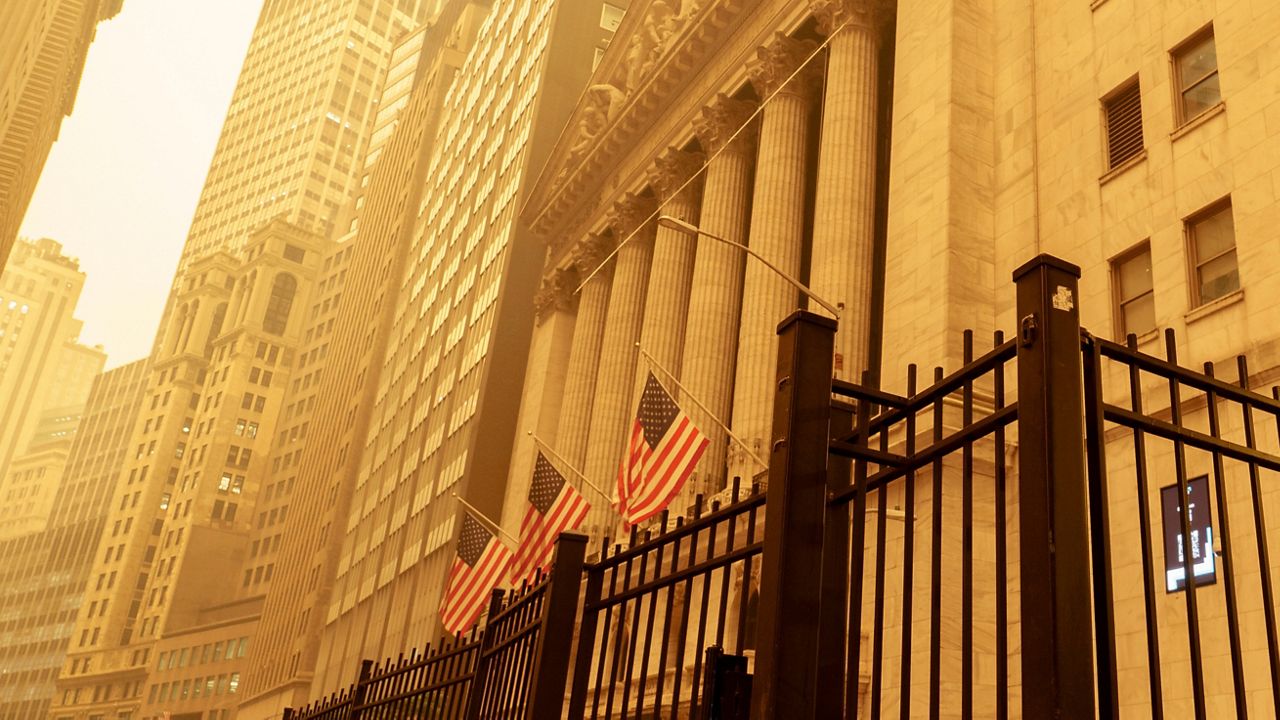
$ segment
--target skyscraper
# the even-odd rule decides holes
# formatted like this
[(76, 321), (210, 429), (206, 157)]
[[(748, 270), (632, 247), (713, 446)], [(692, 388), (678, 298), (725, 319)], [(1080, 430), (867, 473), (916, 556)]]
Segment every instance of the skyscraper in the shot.
[(262, 539), (259, 549), (268, 563), (273, 557), (276, 577), (265, 600), (259, 632), (250, 648), (240, 712), (242, 718), (279, 718), (283, 708), (303, 703), (309, 695), (341, 548), (340, 538), (350, 510), (356, 475), (362, 460), (374, 389), (378, 388), (405, 260), (424, 186), (426, 168), (444, 95), (487, 7), (483, 3), (451, 0), (431, 24), (404, 38), (396, 47), (379, 113), (402, 104), (384, 146), (377, 139), (385, 126), (380, 122), (365, 165), (370, 180), (350, 204), (344, 274), (347, 291), (315, 339), (319, 345), (314, 385), (286, 398), (285, 415), (299, 425), (302, 442), (287, 441), (275, 449), (270, 481), (287, 489), (288, 495), (276, 502), (288, 504), (292, 521), (286, 524), (282, 535)]
[(88, 348), (77, 343), (81, 322), (72, 317), (85, 279), (76, 260), (63, 254), (61, 244), (49, 239), (34, 241), (19, 240), (9, 263), (0, 275), (0, 397), (5, 401), (0, 406), (0, 477), (4, 477), (10, 462), (26, 451), (43, 412), (49, 409), (82, 406), (94, 377), (102, 368), (107, 358), (100, 348)]
[[(85, 643), (76, 645), (59, 681), (58, 716), (180, 712), (185, 707), (229, 717), (237, 702), (238, 673), (260, 605), (266, 565), (253, 564), (251, 535), (285, 516), (279, 509), (260, 511), (258, 501), (276, 490), (264, 481), (287, 384), (297, 371), (312, 302), (328, 279), (321, 267), (334, 250), (327, 235), (336, 212), (359, 179), (359, 159), (374, 124), (375, 98), (390, 61), (393, 39), (419, 24), (435, 3), (380, 0), (269, 1), (264, 4), (193, 221), (155, 344), (147, 400), (136, 422), (120, 490), (96, 563), (89, 601), (76, 626)], [(215, 655), (221, 663), (218, 674), (192, 674)], [(247, 562), (252, 575), (248, 587), (234, 581)]]
[(93, 41), (97, 23), (117, 15), (124, 0), (30, 0), (0, 4), (0, 268), (4, 267), (52, 144), (56, 140), (63, 116), (71, 114), (89, 44)]
[(356, 474), (350, 512), (330, 529), (327, 543), (341, 543), (330, 598), (325, 613), (311, 695), (329, 692), (354, 678), (361, 658), (393, 655), (439, 636), (438, 612), (446, 574), (454, 556), (459, 508), (454, 492), (493, 517), (501, 516), (519, 390), (527, 349), (542, 245), (527, 236), (516, 220), (517, 211), (590, 75), (594, 56), (613, 34), (600, 20), (611, 5), (600, 1), (521, 0), (494, 4), (447, 91), (425, 176), (426, 184), (401, 273), (385, 361), (375, 386), (367, 431)]
[(56, 491), (51, 503), (53, 511), (44, 530), (0, 541), (0, 716), (8, 720), (44, 720), (54, 693), (54, 684), (71, 642), (75, 615), (83, 599), (126, 449), (145, 388), (147, 363), (144, 359), (101, 374), (95, 379), (67, 457), (65, 469), (59, 477), (48, 479)]

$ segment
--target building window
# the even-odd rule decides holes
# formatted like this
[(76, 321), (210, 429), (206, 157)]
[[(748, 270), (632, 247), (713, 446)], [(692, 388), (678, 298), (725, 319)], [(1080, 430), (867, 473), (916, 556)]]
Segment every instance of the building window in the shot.
[(305, 252), (303, 249), (291, 244), (286, 244), (283, 251), (283, 257), (287, 260), (297, 263), (302, 263), (305, 257)]
[(1151, 267), (1151, 255), (1149, 243), (1145, 242), (1112, 261), (1112, 279), (1116, 310), (1116, 324), (1120, 337), (1132, 334), (1141, 336), (1154, 330), (1156, 326), (1153, 285)]
[(293, 276), (287, 273), (280, 273), (274, 280), (263, 321), (263, 331), (281, 336), (285, 331), (296, 291), (297, 281)]
[(1221, 100), (1215, 40), (1211, 26), (1197, 34), (1172, 51), (1174, 75), (1174, 84), (1178, 92), (1176, 103), (1177, 120), (1179, 125), (1183, 124), (1218, 104)]
[(1186, 220), (1186, 230), (1192, 267), (1192, 306), (1200, 306), (1228, 295), (1240, 288), (1231, 206), (1229, 199), (1213, 205)]
[(625, 10), (606, 1), (602, 6), (600, 23), (600, 27), (610, 32), (615, 32), (618, 28), (625, 14)]
[(1103, 107), (1107, 146), (1107, 169), (1114, 169), (1143, 152), (1144, 146), (1139, 82), (1136, 76), (1103, 99)]

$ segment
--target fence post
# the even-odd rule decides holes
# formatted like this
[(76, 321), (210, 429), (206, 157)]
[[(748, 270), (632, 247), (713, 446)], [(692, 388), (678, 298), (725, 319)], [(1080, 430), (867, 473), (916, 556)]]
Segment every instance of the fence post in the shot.
[(820, 678), (817, 650), (821, 633), (822, 556), (827, 492), (827, 458), (829, 441), (835, 320), (804, 311), (797, 311), (781, 323), (775, 395), (758, 621), (759, 638), (751, 703), (751, 717), (758, 720), (778, 718), (814, 718)]
[(347, 717), (351, 720), (358, 720), (360, 713), (360, 707), (365, 701), (369, 681), (371, 677), (374, 661), (370, 659), (362, 659), (359, 674), (348, 705)]
[(294, 716), (295, 712), (294, 708), (290, 707), (285, 707), (282, 712), (282, 720), (292, 720)]
[(552, 573), (543, 598), (542, 619), (530, 682), (532, 690), (527, 707), (525, 718), (560, 718), (562, 714), (584, 561), (587, 536), (575, 533), (562, 533), (557, 540)]
[(463, 717), (469, 720), (478, 720), (484, 695), (487, 679), (489, 663), (486, 657), (486, 653), (492, 645), (494, 630), (493, 619), (502, 611), (502, 602), (505, 594), (502, 589), (494, 588), (491, 593), (486, 625), (481, 634), (480, 646), (477, 650), (476, 662), (473, 677), (468, 691), (467, 706)]
[(1079, 267), (1043, 253), (1015, 270), (1019, 342), (1017, 347), (1022, 661), (1022, 699), (1024, 720), (1068, 719), (1096, 719), (1088, 519), (1083, 423), (1083, 373), (1078, 302)]

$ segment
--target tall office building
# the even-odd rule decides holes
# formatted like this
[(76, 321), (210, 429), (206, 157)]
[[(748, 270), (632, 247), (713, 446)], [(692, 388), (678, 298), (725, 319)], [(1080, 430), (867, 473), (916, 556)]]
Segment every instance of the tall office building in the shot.
[(58, 135), (61, 122), (72, 110), (88, 48), (94, 37), (98, 23), (115, 16), (120, 10), (123, 0), (25, 0), (0, 4), (0, 268), (4, 267), (51, 147)]
[(523, 374), (541, 247), (515, 222), (518, 210), (590, 74), (594, 56), (613, 33), (600, 22), (606, 3), (523, 0), (494, 4), (446, 93), (425, 174), (427, 184), (418, 207), (388, 334), (389, 344), (373, 393), (366, 434), (351, 440), (362, 445), (349, 514), (336, 518), (325, 542), (341, 545), (327, 606), (312, 609), (324, 617), (311, 692), (315, 697), (353, 680), (361, 658), (391, 655), (434, 639), (439, 633), (438, 607), (454, 552), (459, 508), (454, 492), (494, 518), (501, 514), (520, 380)]
[(55, 490), (51, 504), (53, 511), (44, 530), (0, 541), (0, 718), (7, 720), (42, 720), (47, 717), (56, 678), (73, 638), (74, 617), (83, 599), (126, 450), (141, 403), (147, 375), (145, 359), (103, 373), (95, 379), (60, 476), (47, 481)]
[(0, 399), (0, 479), (6, 476), (9, 463), (26, 452), (45, 410), (82, 406), (94, 377), (103, 367), (106, 357), (100, 348), (88, 348), (77, 342), (81, 324), (73, 315), (85, 278), (76, 260), (63, 254), (61, 245), (53, 240), (42, 239), (35, 242), (20, 240), (0, 278)]
[[(175, 293), (193, 262), (215, 251), (237, 252), (253, 230), (272, 218), (282, 218), (320, 235), (330, 235), (336, 215), (361, 180), (361, 160), (373, 130), (376, 104), (394, 41), (432, 15), (439, 0), (320, 0), (316, 2), (266, 0), (259, 16), (174, 278)], [(174, 305), (172, 295), (165, 313), (166, 320)], [(161, 338), (167, 325), (162, 319)]]
[[(258, 500), (266, 496), (271, 443), (311, 308), (332, 245), (326, 237), (335, 214), (359, 179), (359, 159), (374, 123), (375, 98), (388, 68), (393, 40), (419, 24), (435, 3), (380, 0), (269, 1), (264, 4), (192, 224), (157, 337), (146, 403), (136, 422), (123, 482), (95, 569), (91, 597), (76, 623), (86, 642), (76, 645), (59, 681), (60, 692), (53, 712), (60, 717), (198, 712), (231, 715), (237, 700), (239, 673), (265, 585), (224, 581), (228, 575), (239, 578), (256, 530), (264, 530), (271, 513), (258, 512)], [(216, 654), (221, 664), (217, 674), (189, 674)]]
[[(369, 179), (352, 201), (343, 261), (346, 291), (332, 316), (315, 333), (314, 383), (286, 399), (285, 420), (298, 426), (299, 443), (287, 437), (275, 452), (269, 481), (287, 489), (277, 503), (291, 515), (282, 535), (261, 538), (258, 551), (267, 565), (274, 559), (275, 579), (265, 600), (259, 630), (249, 649), (240, 718), (276, 718), (285, 707), (298, 705), (308, 698), (333, 586), (333, 580), (370, 417), (372, 388), (378, 387), (408, 248), (425, 184), (426, 167), (443, 98), (488, 7), (487, 3), (451, 0), (432, 23), (409, 35), (395, 49), (379, 111), (401, 105), (393, 121), (377, 124), (365, 169)], [(381, 144), (382, 127), (394, 128)]]

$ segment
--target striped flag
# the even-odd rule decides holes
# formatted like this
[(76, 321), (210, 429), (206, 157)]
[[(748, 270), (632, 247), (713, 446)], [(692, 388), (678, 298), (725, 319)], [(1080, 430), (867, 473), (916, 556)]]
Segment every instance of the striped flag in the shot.
[(488, 601), (492, 590), (502, 582), (512, 558), (510, 550), (492, 533), (468, 512), (464, 511), (461, 531), (457, 546), (457, 555), (451, 570), (441, 612), (442, 622), (446, 631), (454, 635), (464, 633), (475, 623)]
[(643, 390), (626, 455), (618, 474), (619, 511), (627, 525), (639, 523), (661, 512), (679, 492), (710, 443), (650, 372)]
[(526, 580), (533, 581), (538, 570), (545, 569), (551, 562), (556, 539), (563, 531), (576, 529), (586, 517), (591, 505), (555, 468), (539, 450), (536, 459), (534, 473), (528, 496), (529, 505), (521, 527), (519, 548), (511, 565), (510, 578), (514, 585)]

